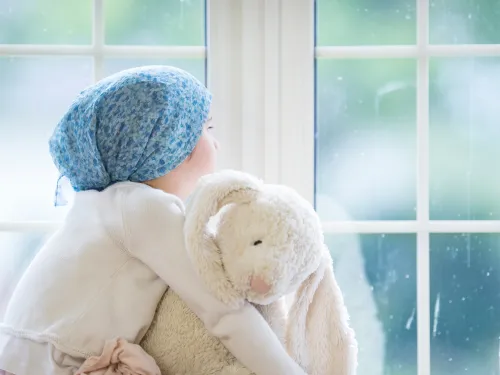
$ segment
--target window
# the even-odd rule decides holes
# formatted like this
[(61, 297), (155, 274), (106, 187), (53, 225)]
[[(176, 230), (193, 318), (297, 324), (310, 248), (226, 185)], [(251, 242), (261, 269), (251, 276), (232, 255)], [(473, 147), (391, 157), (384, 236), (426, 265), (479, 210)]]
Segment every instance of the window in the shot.
[[(13, 283), (60, 218), (51, 206), (56, 174), (46, 152), (46, 140), (58, 118), (78, 91), (92, 81), (129, 66), (159, 62), (177, 65), (206, 80), (214, 95), (214, 116), (221, 145), (220, 167), (242, 169), (272, 182), (290, 185), (314, 203), (324, 223), (328, 244), (335, 260), (335, 272), (344, 293), (360, 345), (360, 375), (436, 375), (499, 374), (498, 338), (500, 226), (500, 175), (497, 170), (500, 112), (497, 99), (500, 95), (500, 2), (489, 0), (211, 0), (119, 0), (0, 0), (0, 213), (0, 288)], [(0, 290), (2, 299), (9, 290)], [(11, 158), (19, 163), (11, 167)]]
[(48, 153), (48, 140), (55, 125), (78, 92), (93, 82), (120, 70), (135, 66), (154, 64), (174, 65), (190, 72), (202, 81), (206, 81), (206, 35), (205, 28), (206, 6), (204, 0), (180, 0), (172, 1), (150, 0), (0, 0), (0, 171), (2, 175), (0, 185), (0, 317), (7, 299), (17, 280), (36, 252), (64, 215), (66, 209), (53, 206), (57, 172)]
[(496, 163), (499, 157), (500, 36), (498, 22), (500, 3), (492, 1), (443, 0), (439, 1), (391, 0), (316, 0), (316, 205), (329, 233), (328, 242), (337, 264), (337, 276), (345, 295), (360, 342), (360, 374), (428, 375), (498, 374), (498, 330), (500, 231), (500, 177)]

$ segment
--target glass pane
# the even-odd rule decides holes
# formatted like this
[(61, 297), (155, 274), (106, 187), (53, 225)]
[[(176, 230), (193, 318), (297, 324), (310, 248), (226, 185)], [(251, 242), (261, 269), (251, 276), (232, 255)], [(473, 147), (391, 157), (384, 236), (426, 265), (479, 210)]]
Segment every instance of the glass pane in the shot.
[(0, 44), (91, 44), (92, 1), (88, 0), (1, 0), (0, 5)]
[(176, 67), (187, 71), (204, 83), (205, 81), (205, 59), (158, 59), (122, 58), (108, 58), (104, 60), (104, 74), (107, 76), (122, 70), (141, 66), (152, 65), (167, 65)]
[(491, 375), (500, 375), (499, 356), (500, 319), (498, 319), (500, 308), (500, 234), (436, 234), (431, 236), (431, 276), (431, 359), (432, 375), (468, 375), (472, 374)]
[(55, 187), (58, 175), (49, 153), (48, 140), (55, 126), (74, 98), (83, 88), (91, 83), (92, 71), (92, 60), (88, 58), (52, 57), (17, 57), (15, 58), (0, 58), (0, 172), (2, 176), (0, 186), (0, 220), (33, 220), (54, 219), (63, 213), (64, 208), (53, 208)]
[(49, 235), (37, 233), (22, 233), (0, 232), (0, 321), (2, 320), (8, 301), (17, 283), (24, 272), (35, 255)]
[(500, 219), (500, 176), (498, 165), (500, 158), (499, 140), (500, 136), (500, 108), (499, 104), (500, 92), (500, 58), (437, 58), (431, 60), (430, 85), (430, 211), (431, 219), (467, 220)]
[(105, 38), (107, 44), (130, 45), (172, 45), (205, 46), (205, 0), (106, 0), (104, 4), (105, 8)]
[(415, 60), (317, 60), (317, 79), (316, 83), (317, 101), (317, 140), (316, 147), (317, 169), (316, 178), (318, 198), (317, 203), (318, 212), (324, 220), (336, 220), (335, 213), (328, 205), (320, 203), (329, 197), (335, 198), (353, 220), (380, 220), (415, 219), (416, 115)]
[(416, 235), (408, 234), (386, 235), (367, 235), (345, 234), (327, 236), (327, 243), (334, 259), (335, 274), (345, 299), (350, 316), (352, 326), (356, 333), (359, 345), (359, 364), (358, 375), (417, 375), (416, 302)]
[(477, 44), (490, 43), (494, 44), (500, 42), (500, 22), (498, 22), (500, 15), (500, 2), (496, 0), (439, 0), (430, 2), (430, 42), (436, 44)]
[(316, 0), (317, 16), (317, 42), (318, 46), (351, 45), (389, 45), (416, 44), (416, 0), (355, 0)]

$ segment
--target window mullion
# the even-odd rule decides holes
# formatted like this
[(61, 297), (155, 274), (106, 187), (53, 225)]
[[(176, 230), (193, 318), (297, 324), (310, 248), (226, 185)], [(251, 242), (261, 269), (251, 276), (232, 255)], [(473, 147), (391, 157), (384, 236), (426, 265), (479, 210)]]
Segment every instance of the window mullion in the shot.
[[(382, 58), (386, 59), (409, 58), (417, 58), (420, 52), (418, 45), (386, 45), (382, 46), (322, 46), (316, 47), (315, 58), (338, 59), (373, 59)], [(493, 44), (475, 45), (472, 44), (468, 45), (426, 45), (427, 55), (431, 57), (473, 57), (500, 56), (500, 44)]]
[(280, 114), (281, 144), (280, 155), (281, 163), (279, 182), (295, 188), (298, 192), (312, 203), (314, 199), (315, 165), (315, 125), (314, 120), (315, 114), (314, 31), (314, 0), (284, 0), (280, 1), (281, 11), (280, 38)]
[(93, 50), (94, 82), (98, 81), (104, 76), (103, 69), (103, 59), (104, 35), (104, 5), (103, 0), (93, 0), (93, 17), (92, 21), (93, 39)]
[(266, 125), (264, 121), (265, 90), (264, 77), (265, 53), (265, 42), (266, 38), (264, 25), (265, 1), (259, 0), (241, 0), (241, 20), (241, 69), (242, 85), (241, 89), (242, 103), (241, 124), (242, 130), (241, 137), (241, 150), (242, 170), (260, 177), (264, 176), (264, 130)]
[(281, 163), (280, 156), (281, 143), (279, 107), (280, 103), (280, 26), (281, 22), (280, 5), (280, 0), (267, 0), (265, 4), (264, 27), (265, 36), (264, 45), (264, 131), (264, 177), (267, 183), (279, 183)]
[(59, 228), (62, 222), (56, 221), (24, 221), (20, 222), (8, 221), (0, 222), (0, 233), (5, 232), (14, 232), (27, 233), (40, 232), (45, 233), (52, 232)]
[(241, 120), (242, 97), (241, 60), (241, 2), (230, 0), (207, 0), (207, 31), (208, 59), (207, 64), (208, 86), (213, 95), (212, 112), (216, 128), (217, 137), (221, 145), (219, 152), (218, 165), (219, 169), (240, 169), (242, 164), (241, 141), (242, 137)]
[(218, 0), (209, 2), (209, 46), (208, 50), (209, 86), (214, 95), (213, 111), (218, 130), (217, 135), (222, 146), (219, 155), (219, 168), (232, 168), (251, 173), (270, 182), (279, 182), (279, 149), (280, 145), (279, 132), (279, 86), (280, 78), (279, 51), (280, 37), (279, 20), (280, 0), (248, 0), (238, 1)]
[(429, 375), (431, 367), (430, 360), (430, 235), (428, 230), (429, 218), (429, 57), (428, 53), (429, 37), (429, 0), (418, 0), (417, 5), (417, 49), (418, 53), (417, 64), (417, 103), (416, 107), (417, 129), (417, 194), (416, 198), (417, 206), (416, 215), (419, 228), (417, 235), (417, 314), (418, 318), (417, 329), (417, 353), (418, 375)]

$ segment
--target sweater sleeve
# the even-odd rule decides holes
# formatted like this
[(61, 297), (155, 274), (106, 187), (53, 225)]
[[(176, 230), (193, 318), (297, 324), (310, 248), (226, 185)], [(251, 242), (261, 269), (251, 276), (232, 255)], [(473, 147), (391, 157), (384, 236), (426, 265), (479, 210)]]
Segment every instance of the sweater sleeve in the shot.
[(240, 362), (257, 375), (305, 375), (304, 371), (287, 353), (269, 325), (253, 305), (246, 303), (238, 309), (232, 309), (211, 295), (197, 274), (185, 248), (183, 229), (184, 219), (183, 204), (175, 197), (153, 189), (146, 194), (131, 194), (124, 205), (122, 214), (125, 234), (125, 245), (134, 256), (148, 266), (176, 292), (202, 321), (210, 333), (221, 340), (223, 344)]

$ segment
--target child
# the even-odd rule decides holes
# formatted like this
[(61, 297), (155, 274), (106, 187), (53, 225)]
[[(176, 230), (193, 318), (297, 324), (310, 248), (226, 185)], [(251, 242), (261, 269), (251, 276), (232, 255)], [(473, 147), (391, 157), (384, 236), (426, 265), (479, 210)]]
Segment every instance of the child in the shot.
[(183, 229), (184, 216), (182, 199), (187, 197), (200, 177), (213, 171), (217, 144), (212, 135), (209, 114), (211, 97), (205, 87), (189, 74), (174, 68), (155, 66), (128, 70), (105, 79), (81, 93), (58, 125), (50, 141), (50, 150), (56, 165), (76, 191), (73, 204), (62, 226), (36, 256), (19, 283), (10, 301), (0, 332), (0, 370), (17, 375), (65, 375), (96, 370), (95, 364), (125, 351), (123, 366), (134, 366), (124, 361), (131, 358), (149, 366), (148, 374), (159, 373), (153, 360), (137, 346), (149, 327), (159, 301), (168, 284), (180, 296), (205, 324), (243, 364), (258, 375), (289, 375), (305, 373), (287, 354), (273, 332), (254, 307), (249, 304), (234, 312), (210, 295), (195, 273), (184, 246)]

